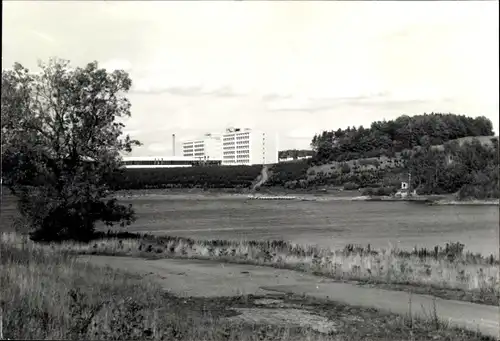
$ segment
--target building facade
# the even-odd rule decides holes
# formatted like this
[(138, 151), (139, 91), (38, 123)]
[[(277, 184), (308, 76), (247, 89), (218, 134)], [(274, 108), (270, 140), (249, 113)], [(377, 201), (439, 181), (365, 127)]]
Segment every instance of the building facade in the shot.
[(199, 139), (184, 141), (182, 144), (182, 152), (184, 157), (188, 157), (203, 161), (208, 160), (222, 160), (222, 151), (221, 138), (220, 134), (216, 134), (208, 133)]
[(259, 130), (235, 128), (228, 128), (224, 133), (218, 134), (207, 134), (201, 139), (183, 142), (183, 156), (211, 160), (221, 160), (222, 165), (242, 165), (269, 164), (278, 162), (278, 138), (276, 134), (269, 133)]

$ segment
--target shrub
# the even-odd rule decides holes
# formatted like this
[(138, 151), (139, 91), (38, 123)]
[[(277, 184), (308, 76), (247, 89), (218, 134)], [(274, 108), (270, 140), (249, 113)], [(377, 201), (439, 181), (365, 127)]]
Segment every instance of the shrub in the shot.
[(361, 187), (357, 184), (353, 182), (348, 182), (343, 185), (344, 190), (356, 190), (360, 188)]

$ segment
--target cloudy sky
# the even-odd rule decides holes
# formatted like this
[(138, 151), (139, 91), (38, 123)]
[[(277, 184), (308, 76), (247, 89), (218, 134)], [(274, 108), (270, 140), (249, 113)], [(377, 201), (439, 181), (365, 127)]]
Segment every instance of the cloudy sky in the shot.
[(497, 1), (450, 2), (199, 2), (39, 1), (3, 1), (2, 60), (5, 68), (17, 61), (30, 68), (36, 68), (37, 61), (55, 57), (68, 59), (76, 66), (95, 60), (108, 69), (119, 68), (129, 72), (134, 84), (129, 96), (132, 103), (132, 117), (127, 122), (127, 131), (145, 144), (134, 155), (171, 155), (171, 134), (176, 133), (179, 139), (194, 137), (207, 131), (217, 131), (231, 125), (266, 129), (279, 132), (281, 148), (307, 148), (315, 132), (355, 125), (368, 125), (374, 120), (391, 119), (403, 114), (413, 115), (428, 112), (449, 112), (473, 116), (484, 115), (492, 119), (497, 135), (499, 127), (499, 22)]

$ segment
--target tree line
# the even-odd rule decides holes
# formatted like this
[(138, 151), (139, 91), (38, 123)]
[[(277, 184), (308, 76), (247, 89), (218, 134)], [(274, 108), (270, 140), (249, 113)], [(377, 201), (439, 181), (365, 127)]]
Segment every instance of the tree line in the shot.
[(427, 147), (433, 145), (439, 145), (451, 140), (471, 136), (493, 136), (493, 127), (491, 121), (483, 116), (472, 118), (463, 115), (432, 113), (409, 117), (405, 115), (399, 117), (394, 120), (373, 122), (369, 128), (359, 127), (351, 127), (323, 132), (314, 136), (311, 143), (311, 147), (315, 152), (314, 163), (326, 163), (332, 161), (342, 161), (363, 158), (377, 157), (383, 155), (391, 157), (404, 150), (418, 146)]
[(250, 166), (220, 166), (206, 167), (198, 166), (182, 168), (135, 169), (123, 169), (115, 172), (107, 181), (111, 189), (116, 190), (147, 189), (170, 188), (202, 188), (206, 189), (215, 188), (249, 188), (260, 174), (262, 167), (261, 165), (254, 165)]

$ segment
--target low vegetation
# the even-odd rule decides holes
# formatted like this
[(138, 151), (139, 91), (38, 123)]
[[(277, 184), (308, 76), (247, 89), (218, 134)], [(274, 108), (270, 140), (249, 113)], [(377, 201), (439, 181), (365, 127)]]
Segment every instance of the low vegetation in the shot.
[(221, 188), (249, 188), (261, 172), (262, 165), (253, 165), (251, 166), (216, 166), (180, 168), (147, 169), (127, 169), (117, 173), (108, 180), (109, 186), (115, 190), (148, 189), (169, 188), (202, 188), (206, 189)]
[(197, 240), (179, 237), (142, 235), (129, 233), (113, 234), (99, 234), (99, 239), (89, 244), (68, 242), (51, 246), (65, 251), (80, 254), (126, 255), (170, 258), (174, 257), (217, 260), (231, 262), (261, 265), (302, 271), (346, 281), (356, 281), (400, 290), (431, 294), (441, 298), (454, 299), (493, 305), (499, 304), (500, 285), (499, 260), (492, 255), (488, 257), (463, 251), (465, 245), (458, 243), (447, 244), (443, 247), (437, 246), (433, 249), (416, 249), (409, 251), (395, 249), (389, 250), (374, 250), (370, 246), (364, 247), (349, 245), (343, 250), (334, 250), (279, 241), (238, 241), (216, 240)]
[(273, 165), (270, 169), (271, 175), (267, 182), (263, 185), (266, 187), (274, 187), (297, 188), (301, 188), (301, 184), (303, 184), (303, 188), (307, 187), (307, 183), (304, 181), (307, 177), (307, 171), (309, 168), (309, 162), (306, 160), (300, 160), (292, 162), (284, 162)]
[(298, 328), (273, 327), (238, 324), (224, 320), (224, 316), (230, 316), (223, 299), (197, 300), (173, 297), (162, 292), (161, 288), (146, 279), (134, 275), (105, 268), (100, 268), (77, 262), (74, 256), (60, 250), (52, 250), (29, 243), (16, 246), (12, 245), (10, 240), (3, 238), (1, 242), (2, 257), (1, 264), (3, 323), (3, 337), (9, 339), (35, 339), (150, 340), (300, 340), (306, 338), (313, 340), (325, 339), (311, 331)]
[[(34, 243), (13, 234), (2, 234), (0, 241), (1, 255), (0, 259), (2, 323), (1, 338), (16, 339), (165, 340), (246, 341), (285, 340), (369, 340), (373, 339), (396, 340), (423, 340), (436, 339), (459, 340), (494, 340), (471, 332), (450, 328), (434, 314), (427, 320), (412, 318), (410, 309), (408, 316), (398, 316), (373, 310), (346, 306), (330, 302), (324, 302), (310, 298), (280, 297), (288, 302), (309, 306), (312, 312), (340, 322), (340, 327), (334, 332), (323, 334), (304, 327), (254, 324), (226, 320), (225, 318), (237, 314), (231, 307), (256, 307), (257, 296), (244, 296), (232, 298), (201, 298), (175, 297), (162, 292), (159, 286), (145, 278), (107, 268), (100, 268), (76, 261), (75, 256), (64, 249), (75, 249), (67, 243), (49, 246)], [(132, 246), (132, 239), (120, 241), (124, 247)], [(110, 247), (111, 240), (100, 241)]]
[(290, 150), (284, 150), (279, 152), (278, 154), (278, 158), (281, 159), (293, 158), (294, 159), (309, 157), (311, 157), (314, 155), (314, 151), (310, 150), (301, 150), (294, 149)]

